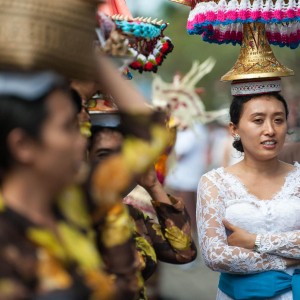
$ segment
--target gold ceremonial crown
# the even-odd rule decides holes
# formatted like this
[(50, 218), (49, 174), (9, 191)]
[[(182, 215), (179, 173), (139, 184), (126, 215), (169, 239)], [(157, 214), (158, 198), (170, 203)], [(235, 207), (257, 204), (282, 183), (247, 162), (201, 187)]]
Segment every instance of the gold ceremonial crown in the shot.
[(75, 78), (85, 80), (94, 80), (96, 75), (93, 48), (93, 42), (95, 39), (95, 13), (97, 2), (96, 0), (0, 0), (0, 46), (0, 68), (11, 70), (29, 70), (52, 69), (70, 78)]
[(266, 35), (265, 24), (261, 23), (247, 23), (243, 25), (243, 37), (240, 54), (237, 61), (232, 69), (221, 78), (221, 81), (226, 81), (250, 79), (269, 78), (289, 76), (293, 76), (295, 73), (278, 62), (270, 46)]

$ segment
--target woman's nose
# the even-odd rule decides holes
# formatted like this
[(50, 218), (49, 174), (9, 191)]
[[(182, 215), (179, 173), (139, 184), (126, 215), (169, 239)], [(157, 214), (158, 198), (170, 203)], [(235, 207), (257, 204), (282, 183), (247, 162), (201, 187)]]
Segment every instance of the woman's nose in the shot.
[(275, 130), (272, 122), (265, 122), (264, 134), (266, 135), (273, 136), (275, 134)]

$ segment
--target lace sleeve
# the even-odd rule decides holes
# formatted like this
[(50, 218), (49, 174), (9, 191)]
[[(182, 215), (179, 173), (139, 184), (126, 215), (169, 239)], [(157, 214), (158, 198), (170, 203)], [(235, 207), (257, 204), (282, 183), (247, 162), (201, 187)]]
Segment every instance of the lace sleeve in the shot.
[(292, 231), (290, 232), (274, 234), (263, 234), (261, 237), (261, 244), (258, 250), (262, 253), (269, 253), (289, 258), (300, 259), (300, 231)]
[(225, 216), (225, 205), (224, 198), (220, 196), (220, 191), (216, 185), (206, 175), (201, 178), (198, 189), (197, 216), (197, 222), (199, 241), (202, 254), (205, 262), (208, 267), (215, 271), (230, 273), (257, 273), (269, 270), (285, 270), (286, 266), (285, 260), (276, 255), (260, 254), (253, 251), (237, 247), (228, 246), (225, 228), (222, 223), (222, 220)]

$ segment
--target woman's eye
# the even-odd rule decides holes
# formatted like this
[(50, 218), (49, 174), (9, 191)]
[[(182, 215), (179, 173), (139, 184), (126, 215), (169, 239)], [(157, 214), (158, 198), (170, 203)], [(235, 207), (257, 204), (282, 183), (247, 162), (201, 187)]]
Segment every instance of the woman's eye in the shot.
[(283, 121), (283, 119), (275, 119), (275, 122), (278, 123), (282, 123)]
[(257, 123), (262, 123), (264, 121), (261, 119), (255, 119), (254, 122)]

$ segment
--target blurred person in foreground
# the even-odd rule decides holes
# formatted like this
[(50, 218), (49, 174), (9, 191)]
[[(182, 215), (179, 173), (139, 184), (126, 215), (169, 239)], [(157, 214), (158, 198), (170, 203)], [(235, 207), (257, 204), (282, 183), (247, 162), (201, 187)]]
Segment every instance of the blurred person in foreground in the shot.
[[(141, 261), (141, 273), (145, 282), (153, 275), (159, 261), (175, 264), (185, 264), (194, 260), (197, 255), (196, 247), (192, 239), (190, 218), (182, 199), (167, 195), (159, 181), (154, 166), (146, 174), (137, 178), (137, 183), (144, 188), (148, 192), (152, 199), (152, 205), (156, 212), (159, 222), (156, 222), (151, 219), (135, 206), (126, 204), (131, 218), (132, 233), (135, 239), (136, 249)], [(116, 110), (107, 112), (101, 111), (98, 115), (95, 107), (113, 107), (108, 96), (104, 99), (91, 98), (89, 107), (92, 113), (92, 135), (89, 148), (89, 156), (91, 163), (96, 162), (100, 162), (120, 152), (123, 145), (127, 143), (127, 138), (124, 134), (124, 125), (121, 120), (121, 115)], [(139, 299), (147, 299), (145, 290), (141, 289)]]
[[(136, 259), (129, 228), (129, 220), (122, 204), (122, 194), (128, 187), (136, 175), (145, 172), (148, 167), (163, 150), (164, 144), (163, 140), (167, 138), (165, 127), (159, 125), (159, 119), (153, 117), (139, 93), (126, 83), (104, 58), (98, 57), (101, 68), (99, 72), (99, 80), (110, 92), (115, 94), (116, 101), (126, 114), (129, 125), (133, 121), (130, 116), (139, 114), (144, 127), (145, 138), (139, 137), (132, 132), (130, 145), (123, 151), (95, 169), (86, 195), (82, 189), (70, 188), (59, 194), (66, 187), (75, 183), (75, 178), (86, 155), (86, 142), (79, 133), (77, 115), (78, 111), (66, 82), (58, 75), (46, 72), (38, 73), (15, 73), (1, 74), (2, 86), (0, 93), (0, 135), (2, 147), (0, 153), (1, 185), (0, 220), (2, 229), (0, 233), (0, 259), (1, 263), (0, 280), (0, 299), (64, 299), (71, 300), (100, 299), (134, 299), (141, 283), (138, 273), (139, 263)], [(87, 207), (89, 203), (85, 199), (92, 195), (93, 210)], [(116, 182), (111, 182), (111, 173), (116, 174)], [(144, 164), (136, 163), (142, 154)], [(124, 95), (131, 100), (124, 103)], [(116, 85), (122, 89), (121, 94), (115, 87)], [(141, 128), (137, 120), (134, 125)]]
[[(90, 236), (93, 231), (91, 219), (85, 207), (85, 202), (81, 190), (74, 188), (69, 190), (67, 195), (56, 196), (62, 189), (74, 182), (85, 156), (86, 143), (79, 131), (77, 117), (78, 107), (73, 100), (68, 85), (58, 74), (46, 72), (34, 73), (1, 74), (0, 79), (8, 85), (0, 91), (0, 135), (1, 143), (0, 158), (1, 180), (0, 219), (1, 227), (0, 238), (1, 244), (0, 259), (1, 263), (0, 280), (0, 299), (74, 299), (83, 300), (91, 298), (98, 299), (112, 299), (117, 295), (123, 299), (132, 299), (136, 292), (126, 285), (131, 282), (122, 274), (111, 275), (105, 271), (101, 256)], [(123, 257), (134, 262), (134, 254), (129, 251)], [(130, 250), (131, 245), (126, 245), (125, 249)], [(131, 269), (131, 273), (135, 274), (136, 269)]]

